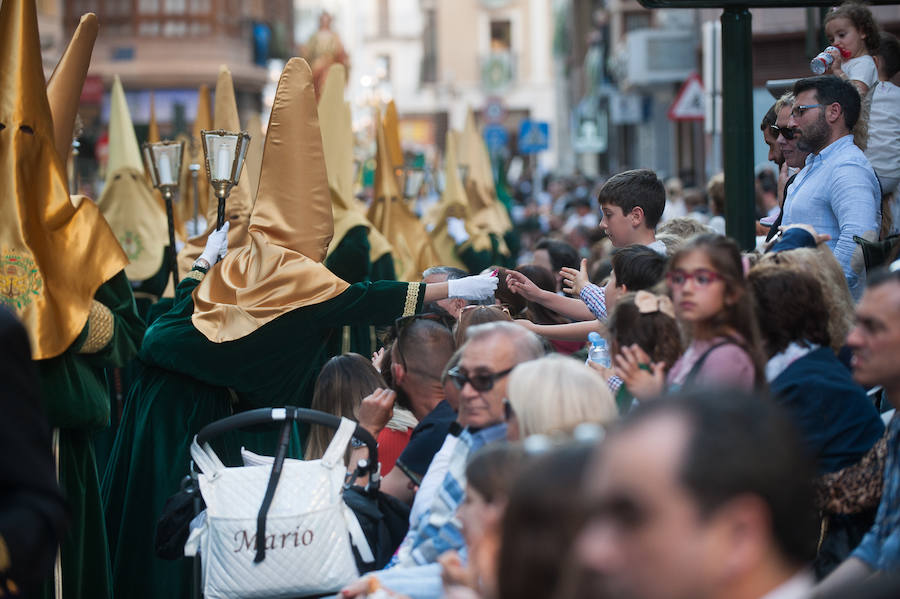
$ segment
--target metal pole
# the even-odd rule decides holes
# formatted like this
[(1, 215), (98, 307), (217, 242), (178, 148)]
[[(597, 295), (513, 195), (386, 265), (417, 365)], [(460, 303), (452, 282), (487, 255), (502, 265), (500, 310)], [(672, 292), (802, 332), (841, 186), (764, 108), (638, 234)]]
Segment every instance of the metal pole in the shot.
[(189, 164), (189, 170), (191, 175), (192, 185), (193, 209), (194, 235), (198, 235), (200, 234), (198, 222), (199, 203), (198, 194), (198, 181), (199, 171), (201, 167), (199, 164)]
[(226, 200), (224, 196), (218, 197), (217, 216), (217, 221), (216, 230), (220, 230), (224, 224), (225, 220), (225, 205)]
[(169, 253), (170, 265), (173, 283), (173, 287), (178, 285), (178, 277), (177, 260), (175, 248), (175, 236), (173, 212), (172, 190), (168, 189), (163, 191), (165, 202), (167, 215), (169, 239)]
[(723, 95), (723, 137), (726, 204), (725, 213), (727, 235), (735, 239), (742, 249), (749, 250), (755, 246), (755, 209), (753, 163), (753, 137), (754, 133), (752, 107), (751, 15), (746, 7), (725, 8), (722, 15)]

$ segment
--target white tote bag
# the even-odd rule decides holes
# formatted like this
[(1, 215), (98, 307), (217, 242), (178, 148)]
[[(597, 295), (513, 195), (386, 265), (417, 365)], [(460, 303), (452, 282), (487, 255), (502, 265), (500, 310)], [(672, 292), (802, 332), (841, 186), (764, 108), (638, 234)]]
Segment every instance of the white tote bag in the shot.
[(207, 507), (205, 520), (200, 527), (192, 531), (185, 547), (185, 555), (200, 553), (203, 577), (203, 594), (208, 599), (297, 597), (335, 592), (359, 576), (351, 547), (351, 537), (364, 562), (371, 562), (374, 558), (355, 515), (342, 501), (342, 488), (346, 470), (342, 457), (357, 425), (353, 421), (342, 419), (341, 424), (321, 460), (285, 460), (264, 523), (264, 557), (256, 562), (258, 518), (273, 468), (269, 465), (225, 467), (208, 444), (200, 448), (195, 437), (191, 447), (192, 457), (200, 472), (198, 476), (201, 493)]

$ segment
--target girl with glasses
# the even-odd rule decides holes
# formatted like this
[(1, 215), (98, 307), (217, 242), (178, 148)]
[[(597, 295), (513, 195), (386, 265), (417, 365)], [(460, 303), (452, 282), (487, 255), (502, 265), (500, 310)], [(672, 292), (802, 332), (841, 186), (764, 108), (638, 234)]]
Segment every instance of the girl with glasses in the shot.
[(693, 386), (713, 386), (753, 390), (764, 384), (763, 363), (758, 330), (754, 316), (752, 298), (747, 291), (743, 263), (738, 246), (730, 239), (717, 235), (702, 235), (694, 238), (673, 256), (666, 278), (678, 322), (689, 340), (686, 350), (666, 374), (664, 362), (652, 362), (646, 352), (636, 345), (622, 348), (615, 360), (616, 374), (622, 378), (631, 393), (638, 399), (650, 398), (665, 392)]

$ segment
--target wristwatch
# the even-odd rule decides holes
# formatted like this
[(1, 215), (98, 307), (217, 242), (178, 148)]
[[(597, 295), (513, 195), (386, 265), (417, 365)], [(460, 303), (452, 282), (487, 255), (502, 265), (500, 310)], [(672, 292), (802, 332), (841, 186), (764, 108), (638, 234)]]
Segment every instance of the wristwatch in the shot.
[(199, 257), (193, 264), (193, 268), (200, 268), (208, 271), (211, 267), (210, 263), (203, 257)]

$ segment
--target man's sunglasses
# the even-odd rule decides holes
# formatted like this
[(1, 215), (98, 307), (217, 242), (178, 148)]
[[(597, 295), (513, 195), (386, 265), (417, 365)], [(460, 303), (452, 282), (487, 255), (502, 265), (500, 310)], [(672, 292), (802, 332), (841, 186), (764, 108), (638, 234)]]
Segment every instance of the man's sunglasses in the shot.
[(773, 137), (778, 138), (779, 134), (783, 136), (787, 140), (791, 140), (795, 137), (796, 133), (796, 128), (786, 127), (779, 127), (775, 125), (770, 125), (770, 129), (772, 133)]
[(447, 376), (452, 380), (457, 388), (462, 389), (468, 382), (476, 391), (483, 392), (490, 391), (494, 386), (497, 380), (507, 375), (512, 371), (514, 367), (495, 373), (485, 373), (470, 375), (462, 371), (458, 366), (451, 369), (447, 372)]

